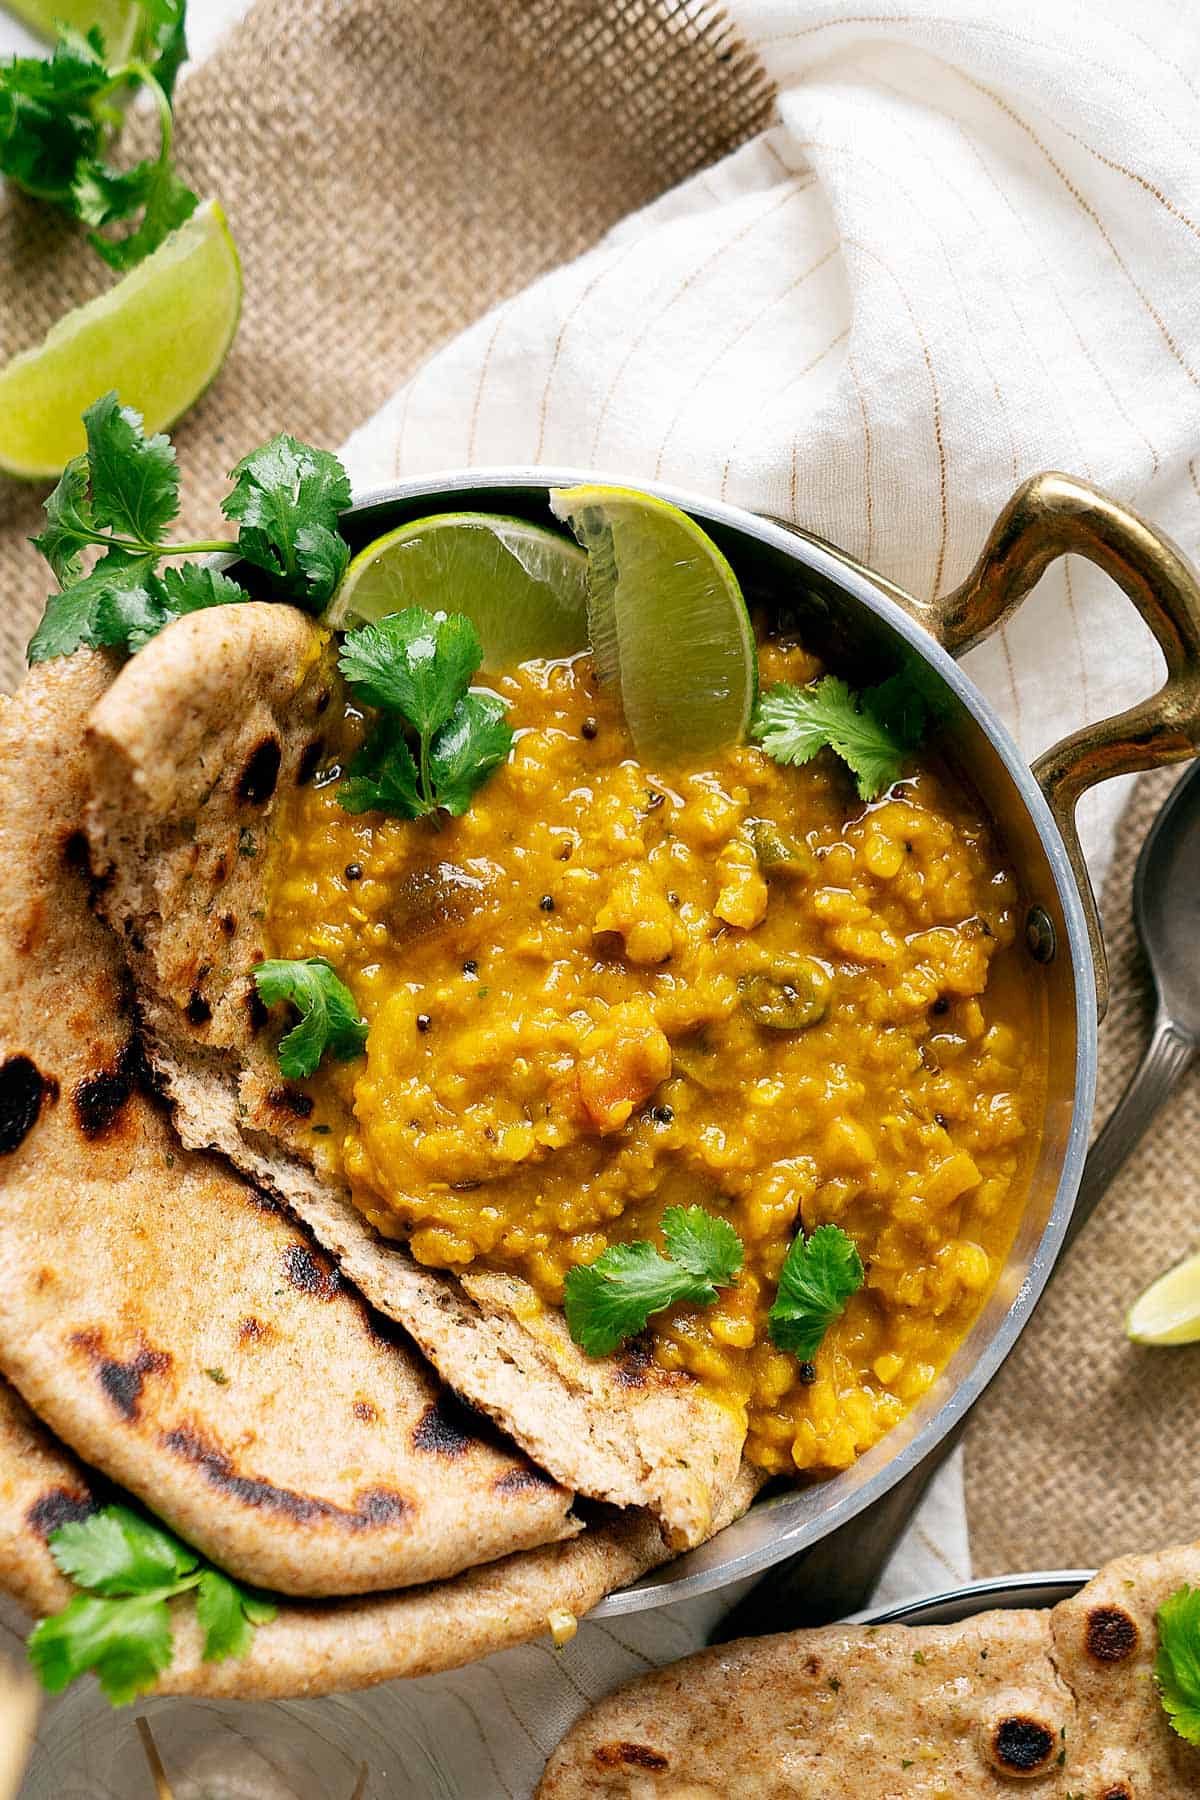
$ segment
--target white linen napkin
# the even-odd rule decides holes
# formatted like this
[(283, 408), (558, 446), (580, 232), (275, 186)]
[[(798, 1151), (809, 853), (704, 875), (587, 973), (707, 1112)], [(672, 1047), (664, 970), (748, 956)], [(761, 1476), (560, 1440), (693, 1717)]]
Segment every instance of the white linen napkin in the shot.
[[(874, 0), (867, 14), (821, 0), (730, 0), (726, 8), (779, 84), (779, 124), (764, 136), (616, 228), (594, 251), (514, 297), (437, 355), (350, 441), (347, 458), (357, 487), (442, 468), (544, 462), (675, 484), (797, 521), (923, 596), (946, 590), (966, 574), (999, 508), (1026, 475), (1053, 466), (1087, 477), (1148, 515), (1194, 555), (1200, 535), (1197, 423), (1200, 416), (1200, 29), (1190, 9), (1162, 0)], [(175, 1792), (349, 1797), (359, 1755), (371, 1763), (370, 1793), (514, 1800), (531, 1794), (545, 1755), (580, 1708), (621, 1680), (697, 1647), (729, 1596), (584, 1627), (564, 1653), (532, 1645), (459, 1672), (336, 1701), (248, 1708), (157, 1701), (148, 1708), (169, 1766), (185, 1770)], [(1074, 726), (1123, 707), (1158, 683), (1160, 655), (1122, 596), (1073, 558), (1051, 570), (1020, 617), (967, 662), (1029, 756)], [(85, 1690), (56, 1704), (27, 1794), (130, 1793), (129, 1728)], [(925, 1503), (887, 1572), (887, 1595), (952, 1585), (970, 1576), (960, 1475), (952, 1464)], [(1085, 802), (1085, 841), (1099, 882), (1122, 798), (1116, 783)], [(221, 1786), (199, 1769), (225, 1750)]]

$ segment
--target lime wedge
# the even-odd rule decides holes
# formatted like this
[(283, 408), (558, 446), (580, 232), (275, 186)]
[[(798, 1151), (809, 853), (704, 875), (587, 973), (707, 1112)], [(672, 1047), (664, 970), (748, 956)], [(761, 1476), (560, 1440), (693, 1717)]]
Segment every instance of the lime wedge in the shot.
[(1200, 1252), (1197, 1252), (1156, 1280), (1138, 1299), (1129, 1310), (1126, 1321), (1127, 1334), (1133, 1342), (1150, 1346), (1180, 1345), (1200, 1341)]
[(618, 684), (626, 720), (639, 755), (652, 761), (677, 761), (711, 754), (745, 738), (757, 693), (757, 654), (751, 622), (736, 578), (723, 553), (689, 516), (663, 500), (629, 489), (591, 485), (552, 491), (550, 499), (554, 515), (567, 521), (589, 555), (588, 618), (593, 652), (601, 676)]
[(486, 667), (499, 670), (532, 658), (567, 656), (587, 647), (586, 603), (587, 558), (574, 542), (558, 533), (510, 517), (462, 512), (435, 515), (410, 523), (371, 543), (354, 558), (326, 614), (326, 623), (343, 630), (413, 606), (467, 614), (480, 634)]
[(142, 412), (147, 433), (164, 429), (188, 409), (219, 371), (237, 326), (243, 285), (237, 252), (220, 206), (210, 199), (149, 257), (96, 299), (71, 312), (53, 326), (41, 345), (19, 355), (0, 370), (0, 469), (24, 478), (57, 477), (68, 460), (86, 447), (81, 414), (97, 396), (115, 388), (123, 402)]
[(140, 24), (140, 10), (136, 0), (4, 0), (4, 7), (48, 40), (54, 40), (59, 22), (85, 35), (94, 25), (100, 28), (110, 67), (123, 62), (131, 49)]

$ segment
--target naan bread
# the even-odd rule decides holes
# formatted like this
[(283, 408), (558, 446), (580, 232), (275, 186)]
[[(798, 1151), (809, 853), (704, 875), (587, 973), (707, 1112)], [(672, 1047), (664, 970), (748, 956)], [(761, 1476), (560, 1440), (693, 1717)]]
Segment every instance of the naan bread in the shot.
[(190, 1145), (214, 1147), (288, 1203), (373, 1305), (405, 1326), (448, 1383), (502, 1426), (528, 1454), (564, 1484), (597, 1499), (653, 1510), (678, 1548), (704, 1539), (738, 1469), (744, 1426), (685, 1377), (669, 1375), (637, 1356), (593, 1361), (573, 1345), (560, 1314), (542, 1305), (526, 1283), (480, 1272), (457, 1278), (418, 1266), (399, 1243), (382, 1240), (357, 1212), (337, 1180), (313, 1166), (316, 1153), (303, 1125), (304, 1097), (281, 1082), (274, 1052), (278, 1027), (264, 1024), (248, 972), (265, 952), (259, 933), (267, 889), (272, 823), (279, 795), (343, 747), (338, 683), (329, 636), (291, 608), (255, 603), (197, 613), (172, 625), (129, 663), (90, 717), (94, 798), (87, 820), (94, 865), (105, 884), (100, 905), (128, 948), (152, 1057), (175, 1107), (176, 1128)]
[(55, 1432), (85, 1459), (143, 1499), (186, 1539), (241, 1578), (293, 1595), (350, 1594), (432, 1580), (577, 1531), (569, 1494), (463, 1412), (404, 1336), (370, 1309), (279, 1207), (214, 1158), (185, 1151), (161, 1106), (146, 1094), (119, 947), (90, 909), (80, 830), (84, 793), (83, 719), (112, 676), (100, 654), (83, 653), (34, 669), (17, 698), (0, 709), (0, 855), (5, 873), (0, 905), (0, 1369)]
[(1156, 1643), (1155, 1610), (1177, 1586), (1200, 1583), (1200, 1545), (1152, 1556), (1125, 1558), (1106, 1569), (1076, 1597), (1051, 1611), (993, 1611), (948, 1627), (839, 1627), (743, 1641), (693, 1656), (621, 1688), (585, 1713), (550, 1758), (536, 1800), (727, 1800), (945, 1800), (978, 1800), (1026, 1792), (1043, 1800), (1186, 1800), (1200, 1792), (1200, 1754), (1170, 1731), (1151, 1678)]
[[(257, 1629), (246, 1658), (206, 1663), (192, 1605), (188, 1600), (173, 1606), (175, 1657), (159, 1683), (158, 1692), (246, 1699), (290, 1698), (345, 1691), (400, 1677), (435, 1673), (542, 1636), (551, 1612), (569, 1611), (580, 1617), (608, 1592), (646, 1572), (669, 1555), (656, 1520), (646, 1512), (631, 1512), (598, 1521), (573, 1541), (518, 1553), (445, 1582), (395, 1593), (314, 1605), (284, 1600), (274, 1621)], [(59, 1610), (75, 1591), (57, 1572), (44, 1540), (66, 1519), (85, 1517), (97, 1502), (89, 1473), (39, 1426), (12, 1388), (0, 1380), (0, 1589), (36, 1615)], [(760, 1479), (748, 1469), (739, 1478), (714, 1529), (746, 1510)]]

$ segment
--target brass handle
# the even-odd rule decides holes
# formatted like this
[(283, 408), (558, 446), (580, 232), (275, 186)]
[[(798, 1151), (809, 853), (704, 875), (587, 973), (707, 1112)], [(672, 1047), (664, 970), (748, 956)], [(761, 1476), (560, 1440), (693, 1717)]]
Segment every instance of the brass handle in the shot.
[(1160, 644), (1167, 666), (1167, 679), (1155, 694), (1118, 715), (1085, 726), (1044, 753), (1032, 767), (1057, 824), (1078, 883), (1094, 960), (1099, 1010), (1103, 1016), (1108, 996), (1108, 971), (1098, 911), (1074, 821), (1078, 800), (1091, 786), (1116, 775), (1188, 759), (1200, 748), (1200, 584), (1190, 564), (1168, 539), (1133, 512), (1086, 483), (1055, 471), (1032, 477), (1016, 493), (995, 523), (974, 570), (958, 588), (931, 603), (910, 603), (910, 611), (956, 656), (992, 633), (1010, 616), (1054, 559), (1069, 553), (1084, 556), (1106, 572), (1128, 595)]

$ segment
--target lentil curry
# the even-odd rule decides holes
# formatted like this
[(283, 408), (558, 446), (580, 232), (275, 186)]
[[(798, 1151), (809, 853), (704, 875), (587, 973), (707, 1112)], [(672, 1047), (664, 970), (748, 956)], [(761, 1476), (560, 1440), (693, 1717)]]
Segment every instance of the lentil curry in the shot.
[[(462, 817), (438, 825), (344, 812), (333, 780), (296, 789), (283, 819), (267, 925), (274, 955), (327, 957), (350, 986), (370, 1028), (365, 1060), (328, 1065), (308, 1083), (317, 1158), (349, 1180), (357, 1205), (383, 1233), (407, 1238), (421, 1263), (454, 1269), (474, 1262), (525, 1276), (548, 1303), (561, 1304), (565, 1274), (617, 1242), (652, 1237), (667, 1205), (698, 1203), (729, 1220), (746, 1246), (744, 1271), (711, 1307), (681, 1304), (652, 1318), (648, 1341), (663, 1367), (686, 1371), (748, 1417), (747, 1454), (769, 1472), (837, 1470), (874, 1444), (928, 1388), (970, 1326), (1003, 1265), (1020, 1217), (1042, 1113), (1045, 1021), (1041, 974), (1016, 942), (1020, 897), (973, 795), (931, 754), (877, 803), (860, 803), (845, 771), (828, 752), (802, 769), (783, 768), (746, 743), (685, 772), (647, 770), (633, 754), (618, 705), (583, 657), (526, 664), (490, 684), (509, 704), (516, 748)], [(867, 1276), (809, 1365), (771, 1345), (765, 1319), (793, 1235), (833, 1221), (855, 1239)], [(762, 681), (808, 682), (821, 671), (800, 646), (767, 640), (759, 649)]]

